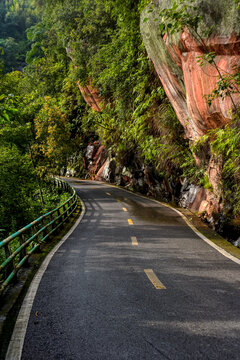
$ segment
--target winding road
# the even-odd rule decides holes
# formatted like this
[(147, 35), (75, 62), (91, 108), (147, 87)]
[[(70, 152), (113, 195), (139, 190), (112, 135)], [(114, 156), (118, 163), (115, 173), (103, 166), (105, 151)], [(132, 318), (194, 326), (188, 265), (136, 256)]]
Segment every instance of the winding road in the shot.
[(81, 221), (69, 237), (54, 254), (42, 278), (32, 307), (21, 356), (21, 360), (117, 360), (166, 359), (170, 360), (203, 359), (240, 359), (240, 266), (222, 255), (198, 237), (175, 211), (153, 201), (111, 186), (89, 181), (69, 180), (76, 189), (85, 205), (85, 213)]

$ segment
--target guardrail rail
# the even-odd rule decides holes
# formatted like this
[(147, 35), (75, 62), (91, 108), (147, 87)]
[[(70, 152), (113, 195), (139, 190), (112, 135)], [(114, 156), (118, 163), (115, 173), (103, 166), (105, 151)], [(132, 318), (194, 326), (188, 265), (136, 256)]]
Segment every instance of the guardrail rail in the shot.
[(55, 186), (60, 188), (70, 193), (71, 195), (69, 199), (59, 206), (51, 211), (46, 213), (16, 232), (0, 242), (0, 251), (5, 259), (0, 266), (0, 295), (2, 295), (5, 289), (9, 284), (13, 278), (15, 278), (20, 268), (24, 265), (31, 254), (36, 251), (45, 240), (54, 232), (59, 228), (63, 226), (63, 224), (71, 215), (76, 209), (78, 205), (78, 198), (75, 189), (71, 185), (66, 182), (56, 178), (53, 179)]

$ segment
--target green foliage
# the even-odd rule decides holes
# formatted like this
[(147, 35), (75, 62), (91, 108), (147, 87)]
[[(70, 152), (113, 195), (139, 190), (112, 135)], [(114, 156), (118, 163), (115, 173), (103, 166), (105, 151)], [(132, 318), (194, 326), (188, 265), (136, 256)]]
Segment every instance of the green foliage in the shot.
[[(240, 160), (239, 156), (240, 146), (239, 118), (239, 114), (235, 114), (232, 123), (227, 125), (223, 128), (218, 128), (210, 131), (205, 135), (199, 139), (194, 148), (194, 151), (198, 151), (200, 146), (208, 145), (211, 156), (221, 159), (222, 167), (222, 187), (221, 191), (223, 199), (224, 206), (232, 209), (234, 216), (240, 215)], [(202, 175), (205, 174), (205, 168), (201, 167), (198, 171), (202, 172)], [(209, 188), (207, 181), (205, 184), (205, 188)]]
[(234, 0), (234, 1), (237, 5), (238, 8), (240, 5), (240, 1), (238, 0)]
[(39, 185), (33, 165), (28, 155), (23, 155), (16, 146), (0, 145), (0, 195), (1, 199), (0, 208), (0, 228), (5, 230), (4, 236), (6, 237), (9, 234), (24, 226), (39, 216), (51, 210), (64, 201), (69, 198), (69, 194), (61, 194), (58, 190), (53, 188), (50, 184), (41, 183), (41, 191), (43, 195), (43, 205), (41, 201)]
[(194, 151), (190, 151), (192, 150), (190, 149), (185, 153), (183, 154), (184, 158), (183, 163), (182, 161), (181, 167), (183, 171), (183, 176), (187, 178), (191, 183), (196, 184), (200, 186), (203, 185), (202, 179), (203, 180), (204, 178), (206, 169), (203, 166), (199, 167), (197, 165), (194, 156)]
[(14, 95), (11, 94), (7, 95), (2, 94), (1, 96), (0, 94), (0, 125), (2, 125), (5, 121), (9, 122), (11, 117), (14, 116), (17, 112), (18, 111), (15, 106), (15, 102)]
[(202, 56), (197, 56), (197, 62), (201, 65), (199, 66), (203, 66), (206, 64), (204, 63), (213, 64), (215, 59), (217, 55), (215, 52), (209, 52), (205, 54), (200, 55)]
[[(141, 9), (150, 1), (139, 1), (85, 0), (78, 2), (71, 0), (66, 1), (46, 2), (36, 1), (42, 15), (42, 21), (28, 31), (28, 37), (32, 42), (32, 48), (27, 57), (30, 66), (26, 67), (25, 74), (36, 84), (37, 92), (44, 96), (57, 97), (58, 108), (66, 117), (71, 135), (72, 143), (74, 137), (79, 136), (79, 149), (81, 153), (90, 139), (96, 139), (98, 135), (102, 142), (121, 164), (132, 163), (136, 160), (141, 162), (146, 161), (159, 167), (159, 171), (170, 172), (181, 163), (181, 155), (186, 149), (186, 142), (179, 135), (183, 133), (183, 129), (179, 123), (170, 105), (164, 101), (166, 96), (153, 67), (149, 62), (142, 42), (139, 27)], [(102, 99), (103, 113), (97, 113), (86, 107), (80, 97), (77, 87), (72, 84), (78, 80), (83, 87), (87, 84), (91, 84), (98, 92)], [(64, 58), (65, 48), (72, 61), (70, 65)], [(54, 69), (58, 68), (61, 64), (66, 72), (59, 71), (59, 83), (57, 74)], [(41, 109), (36, 118), (40, 119), (43, 113)], [(40, 137), (36, 140), (43, 147)], [(48, 153), (45, 147), (44, 154)], [(44, 114), (46, 120), (48, 115)]]
[(32, 166), (27, 156), (23, 156), (16, 146), (0, 146), (0, 194), (1, 198), (0, 211), (0, 227), (9, 231), (20, 227), (32, 219), (32, 202), (30, 199), (37, 196), (35, 186), (34, 176)]
[(60, 109), (55, 99), (52, 99), (46, 96), (43, 107), (38, 114), (34, 121), (36, 134), (36, 140), (32, 147), (34, 153), (34, 157), (38, 158), (42, 158), (41, 164), (41, 168), (49, 166), (52, 172), (55, 173), (63, 166), (67, 164), (67, 159), (71, 154), (75, 144), (75, 151), (77, 148), (77, 142), (78, 138), (71, 139), (71, 134), (68, 128), (67, 117)]
[[(217, 85), (215, 89), (211, 92), (211, 94), (205, 96), (209, 106), (211, 106), (214, 99), (219, 98), (223, 100), (227, 97), (233, 94), (238, 94), (239, 92), (240, 80), (240, 71), (239, 67), (234, 67), (233, 70), (234, 70), (233, 74), (228, 73), (223, 75), (219, 76), (219, 80), (217, 81)], [(236, 111), (236, 106), (234, 106), (234, 107)]]
[[(59, 146), (57, 151), (58, 163), (61, 163), (63, 157), (61, 151), (72, 148), (71, 154), (75, 150), (76, 141), (70, 142), (71, 129), (67, 129), (67, 113), (72, 104), (63, 104), (61, 98), (62, 85), (67, 73), (68, 59), (63, 49), (57, 50), (56, 37), (42, 39), (43, 49), (43, 56), (34, 60), (23, 72), (16, 71), (0, 75), (0, 123), (0, 193), (1, 197), (0, 214), (0, 228), (5, 229), (7, 233), (12, 232), (31, 221), (43, 213), (52, 209), (66, 198), (56, 191), (42, 179), (39, 173), (41, 169), (49, 167), (50, 152), (45, 154), (40, 153), (34, 157), (34, 148), (39, 145), (39, 139), (36, 139), (35, 119), (44, 115), (47, 111), (43, 106), (48, 106), (53, 115), (56, 116), (56, 131), (59, 131), (60, 135), (57, 139), (53, 122), (49, 147), (54, 146), (54, 141), (58, 142), (57, 147), (65, 135), (64, 148)], [(44, 98), (48, 95), (52, 95), (56, 97), (51, 103)], [(61, 119), (65, 119), (64, 130), (62, 135)], [(53, 54), (50, 48), (54, 44)], [(45, 139), (43, 139), (41, 144), (43, 147)], [(64, 162), (67, 155), (64, 153)]]
[(173, 0), (171, 8), (166, 8), (160, 11), (159, 15), (161, 19), (161, 23), (158, 27), (163, 35), (166, 33), (171, 34), (178, 32), (183, 32), (185, 28), (187, 28), (196, 32), (199, 24), (202, 18), (197, 12), (198, 8), (192, 4), (192, 0)]
[(151, 3), (152, 3), (152, 0), (140, 0), (139, 3), (138, 8), (140, 14), (144, 8)]
[(46, 29), (42, 23), (41, 22), (36, 24), (36, 25), (31, 27), (26, 30), (28, 40), (31, 41), (31, 50), (28, 51), (26, 55), (26, 60), (27, 64), (32, 64), (36, 59), (40, 59), (44, 56), (43, 45), (42, 43), (45, 38), (45, 33)]
[(29, 43), (27, 39), (25, 30), (36, 22), (36, 15), (33, 7), (32, 0), (4, 0), (0, 7), (0, 46), (3, 50), (2, 59), (4, 63), (4, 72), (8, 72), (12, 71), (16, 69), (22, 69), (26, 65), (25, 60), (26, 53), (29, 49)]

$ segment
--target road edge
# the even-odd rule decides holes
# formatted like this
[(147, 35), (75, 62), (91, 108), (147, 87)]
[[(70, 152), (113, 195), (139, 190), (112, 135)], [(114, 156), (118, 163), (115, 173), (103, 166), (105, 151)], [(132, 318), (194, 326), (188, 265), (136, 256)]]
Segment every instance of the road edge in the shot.
[(240, 265), (240, 259), (232, 255), (222, 248), (217, 245), (211, 240), (209, 239), (204, 235), (192, 224), (190, 222), (184, 214), (179, 210), (170, 205), (155, 199), (150, 198), (148, 197), (129, 190), (116, 185), (105, 182), (100, 181), (96, 181), (96, 182), (123, 190), (127, 192), (135, 195), (142, 198), (150, 200), (161, 205), (169, 208), (173, 210), (181, 216), (182, 218), (186, 223), (194, 232), (197, 235), (204, 241), (224, 256), (228, 258), (239, 265)]
[(24, 343), (25, 337), (30, 315), (35, 297), (41, 280), (53, 256), (68, 238), (80, 223), (85, 213), (86, 209), (84, 203), (78, 195), (78, 197), (81, 203), (82, 209), (81, 215), (72, 227), (68, 232), (62, 239), (50, 252), (46, 257), (34, 277), (29, 288), (21, 306), (14, 328), (8, 348), (5, 360), (21, 360), (22, 351)]

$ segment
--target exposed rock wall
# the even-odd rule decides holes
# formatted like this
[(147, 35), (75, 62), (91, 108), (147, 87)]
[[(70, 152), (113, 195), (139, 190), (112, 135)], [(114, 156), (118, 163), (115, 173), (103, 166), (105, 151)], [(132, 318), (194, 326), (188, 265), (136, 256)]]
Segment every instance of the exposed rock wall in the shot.
[[(213, 65), (205, 64), (202, 68), (198, 61), (198, 56), (213, 51), (217, 54), (215, 61), (222, 74), (232, 73), (235, 65), (240, 65), (240, 28), (239, 21), (240, 19), (239, 10), (236, 10), (236, 5), (229, 4), (227, 9), (222, 0), (213, 1), (209, 0), (195, 1), (199, 6), (199, 14), (202, 15), (206, 23), (206, 27), (209, 25), (214, 26), (214, 33), (208, 38), (203, 38), (204, 44), (198, 42), (187, 30), (182, 34), (178, 34), (162, 37), (159, 28), (159, 10), (169, 6), (169, 0), (159, 0), (155, 2), (155, 8), (153, 12), (149, 13), (147, 8), (142, 14), (141, 31), (146, 49), (150, 58), (153, 63), (168, 96), (176, 112), (180, 122), (184, 126), (187, 138), (194, 140), (205, 134), (207, 130), (222, 126), (230, 121), (231, 115), (229, 111), (232, 107), (232, 101), (228, 96), (225, 100), (218, 99), (214, 100), (211, 107), (208, 106), (204, 96), (211, 94), (212, 90), (216, 88), (218, 79), (218, 71)], [(233, 95), (234, 104), (240, 104), (240, 99), (237, 93)], [(208, 17), (205, 12), (207, 8)], [(146, 17), (147, 21), (143, 22)]]
[[(150, 59), (153, 63), (166, 92), (175, 110), (179, 120), (185, 129), (185, 136), (190, 142), (194, 142), (211, 129), (224, 126), (231, 121), (233, 103), (240, 105), (239, 93), (233, 94), (232, 99), (228, 96), (223, 100), (219, 98), (214, 100), (210, 107), (204, 97), (208, 95), (216, 88), (219, 77), (218, 69), (224, 75), (228, 73), (233, 73), (235, 66), (240, 66), (240, 10), (233, 1), (228, 2), (224, 0), (197, 0), (193, 1), (198, 8), (198, 14), (202, 16), (203, 21), (199, 27), (198, 32), (202, 38), (201, 42), (186, 29), (183, 33), (162, 37), (159, 28), (159, 10), (170, 7), (172, 2), (168, 0), (155, 0), (154, 5), (150, 5), (142, 12), (141, 31), (144, 43)], [(195, 160), (198, 166), (203, 160), (207, 168), (206, 173), (212, 186), (212, 191), (198, 188), (191, 185), (184, 195), (184, 189), (180, 201), (182, 205), (200, 213), (204, 213), (208, 220), (212, 221), (213, 215), (221, 213), (221, 181), (222, 159), (209, 153), (197, 155)], [(216, 52), (215, 62), (217, 67), (207, 63), (203, 67), (199, 64), (198, 57), (208, 52)], [(211, 35), (206, 37), (206, 31), (211, 28)], [(206, 165), (206, 157), (210, 158)], [(191, 194), (195, 194), (193, 202)], [(151, 6), (153, 11), (149, 12)]]
[(192, 184), (185, 178), (178, 178), (174, 176), (166, 177), (160, 176), (153, 167), (148, 166), (143, 162), (136, 162), (129, 167), (124, 166), (116, 163), (116, 159), (110, 157), (106, 149), (97, 141), (93, 143), (89, 144), (85, 152), (85, 169), (87, 174), (87, 178), (99, 181), (105, 181), (119, 185), (165, 202), (172, 202), (195, 213), (196, 211), (201, 215), (202, 219), (206, 220), (213, 228), (230, 240), (233, 240), (239, 237), (239, 228), (237, 225), (235, 229), (227, 224), (224, 217), (217, 215), (221, 213), (221, 204), (215, 201), (215, 196), (213, 192), (198, 186)]
[[(99, 94), (98, 90), (97, 89), (93, 87), (91, 79), (90, 79), (88, 84), (84, 86), (81, 85), (79, 80), (78, 82), (77, 80), (77, 85), (79, 89), (82, 94), (85, 101), (92, 109), (98, 112), (101, 112), (102, 110), (101, 105), (103, 102), (103, 100)], [(72, 61), (74, 61), (73, 52), (71, 48), (70, 47), (66, 47), (66, 52)], [(74, 68), (77, 69), (77, 67), (75, 64)]]
[(86, 150), (84, 159), (85, 165), (85, 169), (88, 173), (88, 177), (92, 179), (93, 180), (102, 180), (101, 176), (101, 172), (104, 168), (106, 164), (108, 161), (108, 154), (106, 149), (97, 140), (93, 143), (88, 145)]
[(101, 106), (102, 102), (102, 98), (99, 95), (98, 91), (92, 85), (91, 80), (89, 84), (84, 87), (82, 86), (81, 85), (79, 81), (77, 81), (77, 84), (81, 92), (86, 103), (94, 110), (98, 112), (100, 112), (102, 111)]

